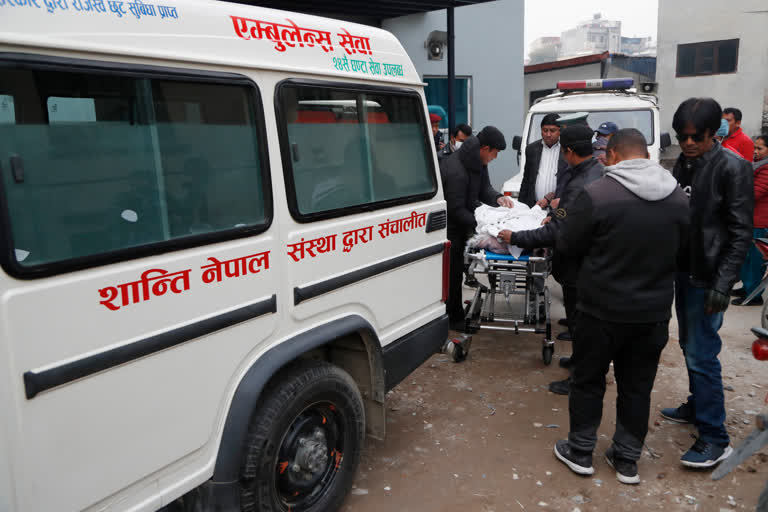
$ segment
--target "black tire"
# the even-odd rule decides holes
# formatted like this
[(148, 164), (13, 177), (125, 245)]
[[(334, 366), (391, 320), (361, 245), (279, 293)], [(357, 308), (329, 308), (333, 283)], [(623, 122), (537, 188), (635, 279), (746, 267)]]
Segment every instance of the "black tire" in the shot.
[(246, 443), (244, 460), (241, 473), (241, 510), (245, 512), (321, 512), (338, 510), (350, 489), (359, 461), (365, 433), (365, 417), (362, 397), (353, 379), (344, 370), (324, 362), (300, 363), (281, 372), (263, 392), (263, 398), (253, 415)]
[(545, 365), (550, 365), (552, 361), (554, 350), (555, 349), (551, 346), (545, 346), (542, 350), (542, 355), (543, 361)]

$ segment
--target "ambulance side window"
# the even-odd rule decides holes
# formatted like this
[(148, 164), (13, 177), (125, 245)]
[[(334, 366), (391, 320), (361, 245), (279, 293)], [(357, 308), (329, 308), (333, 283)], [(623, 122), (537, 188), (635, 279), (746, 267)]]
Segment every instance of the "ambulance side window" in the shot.
[(251, 83), (225, 83), (177, 77), (66, 70), (36, 69), (31, 65), (25, 69), (0, 68), (0, 165), (3, 191), (10, 216), (10, 239), (18, 268), (70, 263), (107, 262), (106, 258), (127, 259), (154, 252), (241, 236), (244, 230), (258, 231), (270, 222), (271, 199), (262, 167), (263, 152), (257, 92)]
[(436, 191), (434, 169), (421, 99), (415, 94), (370, 90), (359, 90), (287, 83), (278, 89), (280, 114), (284, 121), (283, 156), (292, 214), (301, 221), (347, 214), (377, 205), (383, 206), (417, 200), (434, 195)]

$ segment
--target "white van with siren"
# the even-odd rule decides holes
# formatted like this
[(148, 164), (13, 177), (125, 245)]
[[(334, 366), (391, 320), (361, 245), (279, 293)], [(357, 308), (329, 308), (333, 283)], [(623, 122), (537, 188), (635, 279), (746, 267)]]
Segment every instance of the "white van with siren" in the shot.
[(522, 182), (525, 163), (525, 146), (541, 139), (541, 121), (547, 114), (554, 113), (564, 115), (580, 112), (588, 113), (586, 121), (594, 131), (604, 122), (613, 122), (620, 128), (636, 128), (646, 137), (650, 158), (658, 162), (661, 152), (671, 144), (669, 134), (660, 132), (658, 100), (654, 94), (655, 84), (643, 84), (642, 91), (638, 92), (632, 78), (607, 78), (605, 79), (575, 80), (561, 81), (557, 83), (558, 91), (536, 100), (530, 108), (526, 118), (522, 136), (514, 136), (512, 147), (518, 151), (520, 172), (505, 182), (503, 189), (505, 194), (517, 197)]
[(446, 237), (446, 214), (421, 79), (399, 41), (387, 31), (347, 22), (212, 0), (0, 0), (0, 410), (0, 512), (197, 510), (206, 511), (331, 511), (340, 508), (352, 484), (366, 433), (378, 439), (385, 435), (385, 393), (437, 351), (447, 338), (448, 243)]

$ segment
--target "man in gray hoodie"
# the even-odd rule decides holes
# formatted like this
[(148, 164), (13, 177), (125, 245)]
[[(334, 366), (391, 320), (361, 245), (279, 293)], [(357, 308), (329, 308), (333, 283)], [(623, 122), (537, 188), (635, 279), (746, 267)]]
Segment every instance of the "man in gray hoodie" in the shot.
[(689, 226), (688, 200), (671, 173), (648, 159), (646, 140), (637, 129), (625, 129), (617, 132), (608, 143), (606, 176), (587, 185), (572, 203), (560, 229), (555, 248), (570, 257), (583, 259), (578, 278), (579, 299), (574, 320), (574, 365), (569, 399), (570, 429), (568, 440), (557, 441), (554, 454), (573, 471), (583, 475), (593, 475), (592, 456), (601, 419), (606, 375), (612, 361), (617, 384), (617, 418), (613, 444), (606, 453), (607, 462), (615, 469), (618, 480), (629, 485), (639, 483), (637, 464), (648, 428), (650, 396), (661, 352), (667, 342), (677, 255), (687, 237)]

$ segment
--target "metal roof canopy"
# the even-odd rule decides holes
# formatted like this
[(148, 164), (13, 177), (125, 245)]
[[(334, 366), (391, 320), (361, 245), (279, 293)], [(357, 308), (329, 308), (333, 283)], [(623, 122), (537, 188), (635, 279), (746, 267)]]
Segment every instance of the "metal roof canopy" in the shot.
[(240, 3), (318, 15), (340, 14), (356, 16), (369, 16), (379, 20), (438, 10), (484, 3), (493, 0), (375, 0), (369, 1), (351, 0), (233, 0)]
[(448, 88), (448, 118), (449, 132), (452, 133), (455, 127), (455, 43), (454, 8), (490, 2), (494, 0), (373, 0), (369, 1), (349, 0), (233, 0), (239, 3), (284, 10), (327, 16), (334, 14), (352, 16), (365, 16), (379, 20), (438, 10), (447, 9), (447, 66)]

